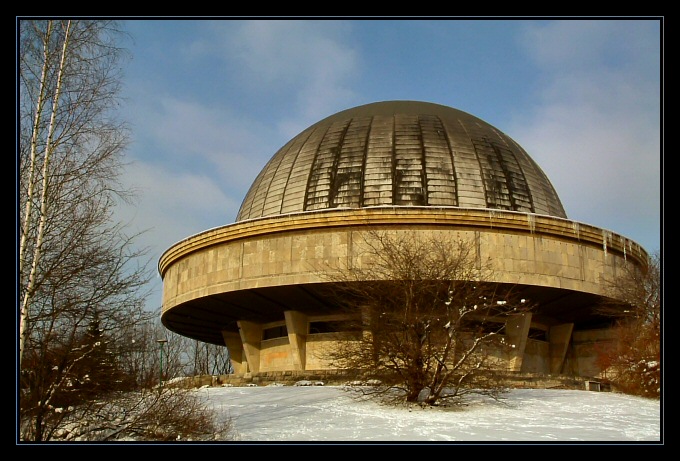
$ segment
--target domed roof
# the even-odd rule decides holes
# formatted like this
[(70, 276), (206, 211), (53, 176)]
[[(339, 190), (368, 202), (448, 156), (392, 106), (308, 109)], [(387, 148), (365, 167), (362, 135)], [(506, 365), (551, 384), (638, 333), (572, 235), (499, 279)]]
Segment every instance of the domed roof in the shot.
[(355, 208), (379, 206), (417, 206), (481, 208), (518, 211), (567, 218), (560, 199), (546, 175), (519, 144), (499, 130), (482, 120), (463, 111), (434, 103), (411, 101), (387, 101), (367, 104), (339, 112), (316, 123), (293, 138), (274, 155), (258, 175), (245, 197), (237, 216), (237, 221), (300, 212), (339, 208)]

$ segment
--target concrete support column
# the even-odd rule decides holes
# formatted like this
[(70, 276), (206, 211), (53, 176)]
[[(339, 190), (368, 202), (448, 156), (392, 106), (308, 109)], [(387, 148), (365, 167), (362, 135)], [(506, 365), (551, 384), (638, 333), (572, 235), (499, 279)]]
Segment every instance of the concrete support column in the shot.
[(235, 332), (222, 331), (224, 342), (229, 351), (230, 361), (235, 374), (242, 375), (248, 372), (247, 360), (246, 362), (243, 351), (243, 346), (240, 335)]
[(549, 330), (549, 336), (550, 374), (561, 374), (562, 369), (570, 342), (573, 330), (573, 323), (552, 326)]
[(239, 329), (240, 337), (243, 345), (243, 349), (248, 365), (249, 371), (253, 373), (258, 373), (260, 366), (260, 355), (262, 335), (262, 325), (256, 323), (245, 321), (239, 321), (237, 322)]
[(507, 337), (510, 343), (513, 347), (509, 359), (509, 371), (521, 372), (522, 363), (532, 317), (532, 313), (524, 313), (526, 314), (516, 315), (511, 317), (507, 320), (505, 328)]
[(284, 314), (288, 335), (293, 366), (295, 370), (305, 370), (306, 362), (306, 341), (308, 330), (308, 320), (306, 315), (298, 311), (285, 311)]

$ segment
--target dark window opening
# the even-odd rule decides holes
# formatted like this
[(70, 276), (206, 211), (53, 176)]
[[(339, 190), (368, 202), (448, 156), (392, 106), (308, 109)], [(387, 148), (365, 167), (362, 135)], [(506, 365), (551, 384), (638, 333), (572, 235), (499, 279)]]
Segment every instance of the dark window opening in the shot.
[(360, 329), (359, 327), (352, 322), (346, 321), (315, 321), (309, 323), (309, 334), (322, 333), (342, 332), (351, 331), (356, 331)]
[(262, 339), (265, 340), (277, 338), (281, 337), (285, 337), (289, 334), (287, 332), (287, 328), (284, 324), (280, 326), (278, 326), (264, 329)]

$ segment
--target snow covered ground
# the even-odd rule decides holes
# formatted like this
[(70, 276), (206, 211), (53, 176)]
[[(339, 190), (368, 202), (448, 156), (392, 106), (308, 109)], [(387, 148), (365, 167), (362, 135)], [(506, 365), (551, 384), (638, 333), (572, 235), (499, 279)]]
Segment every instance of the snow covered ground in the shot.
[(460, 409), (420, 408), (398, 408), (382, 406), (372, 401), (357, 401), (342, 386), (268, 386), (264, 387), (214, 387), (198, 389), (225, 418), (232, 418), (238, 442), (251, 443), (255, 442), (396, 443), (498, 442), (553, 443), (632, 442), (663, 444), (662, 405), (660, 401), (613, 393), (575, 390), (516, 389), (510, 391), (501, 403), (481, 396), (470, 400), (468, 405)]

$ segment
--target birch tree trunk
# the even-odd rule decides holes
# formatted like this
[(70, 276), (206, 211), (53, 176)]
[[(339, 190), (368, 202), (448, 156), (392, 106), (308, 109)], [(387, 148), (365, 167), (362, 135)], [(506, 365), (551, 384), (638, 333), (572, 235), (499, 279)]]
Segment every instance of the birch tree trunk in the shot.
[(133, 198), (132, 194), (119, 186), (119, 177), (123, 170), (123, 153), (128, 141), (128, 129), (116, 116), (121, 82), (121, 63), (125, 50), (116, 44), (123, 36), (113, 21), (63, 19), (59, 20), (21, 20), (18, 25), (19, 49), (19, 232), (18, 264), (19, 364), (21, 388), (20, 409), (22, 420), (30, 421), (31, 429), (21, 426), (29, 439), (48, 440), (61, 419), (49, 406), (78, 398), (67, 385), (78, 381), (77, 371), (90, 355), (97, 354), (97, 347), (83, 347), (85, 335), (95, 319), (111, 351), (125, 329), (143, 317), (144, 287), (150, 276), (144, 250), (134, 247), (134, 236), (125, 235), (125, 226), (112, 220), (114, 206), (118, 201)]
[(52, 22), (48, 23), (47, 32), (43, 41), (44, 53), (44, 58), (39, 86), (39, 97), (34, 116), (34, 120), (30, 151), (31, 163), (29, 169), (29, 189), (26, 202), (26, 211), (22, 225), (22, 232), (19, 257), (20, 265), (20, 273), (24, 274), (24, 267), (28, 230), (31, 222), (34, 194), (39, 194), (38, 202), (40, 209), (38, 215), (39, 223), (38, 230), (32, 249), (33, 253), (31, 266), (23, 296), (20, 313), (20, 333), (19, 356), (20, 364), (22, 359), (25, 340), (25, 328), (28, 309), (32, 294), (35, 288), (36, 274), (41, 253), (47, 215), (47, 201), (49, 186), (50, 160), (53, 149), (55, 120), (58, 109), (65, 63), (68, 48), (71, 20), (65, 23), (60, 59), (56, 69), (57, 76), (53, 95), (49, 126), (47, 130), (45, 146), (42, 155), (42, 187), (37, 191), (34, 186), (34, 181), (36, 177), (35, 169), (37, 165), (36, 158), (38, 148), (37, 143), (40, 122), (47, 102), (44, 97), (51, 50), (49, 50), (52, 27)]

